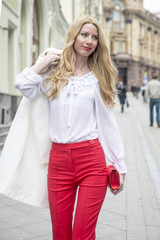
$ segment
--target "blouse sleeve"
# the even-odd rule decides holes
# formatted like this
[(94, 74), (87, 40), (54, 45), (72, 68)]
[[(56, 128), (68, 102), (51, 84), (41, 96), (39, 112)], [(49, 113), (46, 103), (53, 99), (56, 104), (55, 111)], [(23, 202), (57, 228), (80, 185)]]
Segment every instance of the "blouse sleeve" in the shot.
[(15, 87), (20, 90), (23, 95), (28, 98), (33, 98), (39, 94), (46, 92), (49, 90), (49, 87), (44, 84), (44, 81), (43, 81), (46, 76), (37, 74), (29, 68), (25, 68), (23, 71), (16, 76)]
[(95, 91), (95, 110), (97, 126), (98, 133), (100, 142), (104, 151), (106, 157), (120, 173), (125, 173), (127, 172), (126, 167), (124, 161), (124, 149), (120, 133), (115, 117), (113, 110), (109, 108), (104, 104), (100, 94), (100, 91), (98, 83), (97, 83)]

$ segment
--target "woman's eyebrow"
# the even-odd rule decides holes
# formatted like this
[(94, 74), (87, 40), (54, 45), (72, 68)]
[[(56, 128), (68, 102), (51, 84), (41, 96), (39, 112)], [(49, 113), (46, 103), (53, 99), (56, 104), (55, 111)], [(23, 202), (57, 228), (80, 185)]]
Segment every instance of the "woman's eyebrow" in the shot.
[[(81, 33), (85, 33), (89, 34), (89, 32), (82, 30)], [(98, 34), (92, 34), (93, 36), (97, 36), (98, 38)]]

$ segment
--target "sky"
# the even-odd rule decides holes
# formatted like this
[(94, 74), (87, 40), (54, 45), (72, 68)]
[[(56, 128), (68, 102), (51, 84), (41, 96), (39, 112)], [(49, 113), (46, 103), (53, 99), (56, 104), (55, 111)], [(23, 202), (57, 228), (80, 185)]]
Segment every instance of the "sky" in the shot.
[(156, 13), (160, 13), (160, 0), (143, 0), (143, 5), (145, 9), (150, 11), (151, 12)]

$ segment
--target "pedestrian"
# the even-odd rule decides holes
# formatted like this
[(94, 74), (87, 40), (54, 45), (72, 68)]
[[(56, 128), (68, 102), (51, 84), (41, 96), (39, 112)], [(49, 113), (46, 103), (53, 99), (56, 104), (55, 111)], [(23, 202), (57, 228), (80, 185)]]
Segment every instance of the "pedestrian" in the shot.
[(124, 106), (126, 99), (126, 90), (124, 86), (123, 82), (119, 82), (118, 91), (118, 96), (121, 107), (121, 111), (123, 114), (124, 110)]
[(160, 81), (157, 79), (159, 78), (158, 74), (154, 74), (152, 80), (148, 82), (146, 89), (146, 99), (149, 99), (149, 104), (150, 120), (150, 126), (153, 126), (154, 120), (154, 105), (156, 108), (156, 118), (157, 126), (160, 127)]
[[(117, 194), (123, 190), (126, 167), (124, 161), (124, 150), (120, 134), (113, 111), (115, 90), (116, 69), (112, 63), (110, 57), (103, 33), (99, 24), (94, 18), (87, 16), (82, 16), (75, 21), (71, 26), (66, 37), (66, 42), (61, 54), (57, 54), (56, 49), (49, 49), (44, 52), (39, 59), (32, 67), (24, 69), (17, 77), (15, 85), (22, 93), (26, 97), (30, 99), (27, 107), (23, 107), (22, 111), (26, 111), (30, 108), (31, 120), (27, 122), (29, 126), (26, 135), (30, 136), (30, 130), (34, 137), (29, 138), (25, 145), (30, 144), (29, 154), (30, 158), (25, 162), (25, 166), (28, 170), (23, 175), (22, 170), (23, 162), (13, 167), (13, 163), (10, 171), (20, 169), (19, 177), (16, 177), (18, 183), (11, 195), (16, 195), (21, 184), (20, 177), (23, 181), (23, 186), (25, 186), (27, 181), (31, 182), (30, 186), (21, 193), (27, 199), (27, 191), (31, 191), (31, 184), (33, 185), (38, 174), (35, 161), (37, 150), (40, 157), (44, 152), (42, 148), (46, 144), (42, 137), (48, 126), (47, 120), (43, 126), (42, 121), (45, 114), (45, 110), (41, 101), (41, 97), (46, 98), (49, 123), (49, 135), (52, 142), (49, 157), (49, 162), (45, 162), (38, 166), (40, 171), (47, 165), (48, 172), (47, 176), (48, 198), (52, 224), (54, 240), (62, 240), (95, 239), (95, 230), (98, 217), (106, 192), (108, 183), (106, 162), (105, 157), (116, 167), (120, 174), (120, 185), (117, 190), (111, 190), (113, 194)], [(74, 219), (74, 223), (72, 226), (72, 218), (77, 190), (78, 190), (78, 196)], [(21, 153), (23, 161), (27, 153), (26, 145)], [(35, 192), (38, 187), (37, 186), (29, 200), (31, 203), (35, 196)], [(42, 177), (41, 175), (40, 182), (36, 181), (36, 186), (43, 185)], [(35, 104), (39, 104), (39, 109), (36, 111)], [(14, 178), (12, 174), (8, 174), (12, 177), (11, 184)], [(35, 147), (31, 139), (37, 143)], [(32, 175), (30, 179), (27, 174)]]
[(144, 104), (146, 101), (145, 93), (146, 91), (146, 84), (144, 83), (141, 88), (141, 93), (143, 100)]

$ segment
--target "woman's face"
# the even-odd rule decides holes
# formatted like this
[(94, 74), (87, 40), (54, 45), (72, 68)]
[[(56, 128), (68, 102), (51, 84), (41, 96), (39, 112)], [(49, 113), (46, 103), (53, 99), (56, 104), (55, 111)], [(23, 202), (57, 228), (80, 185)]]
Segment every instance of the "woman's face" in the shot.
[(98, 44), (98, 31), (96, 26), (91, 23), (88, 23), (83, 25), (81, 30), (76, 38), (74, 44), (74, 48), (77, 56), (78, 55), (87, 57), (94, 52)]

